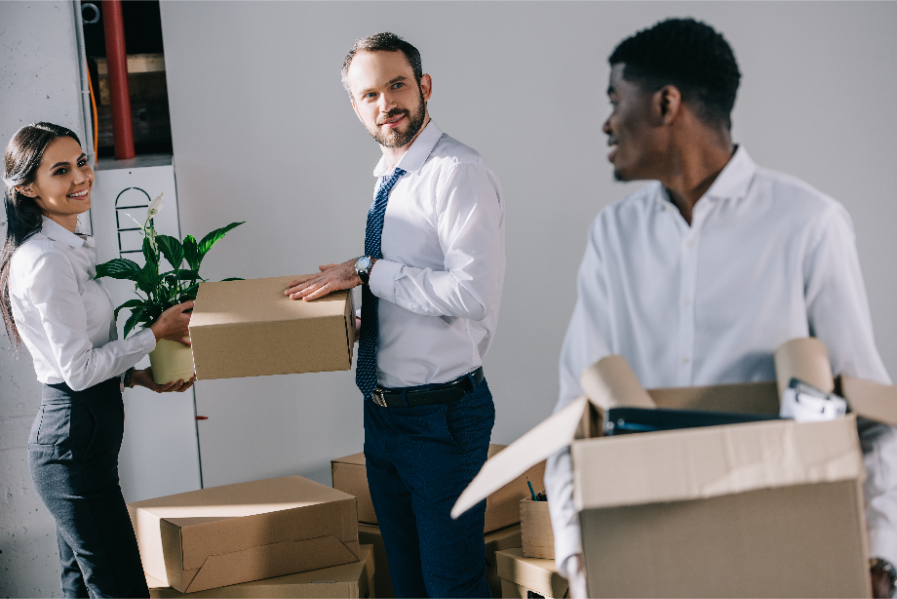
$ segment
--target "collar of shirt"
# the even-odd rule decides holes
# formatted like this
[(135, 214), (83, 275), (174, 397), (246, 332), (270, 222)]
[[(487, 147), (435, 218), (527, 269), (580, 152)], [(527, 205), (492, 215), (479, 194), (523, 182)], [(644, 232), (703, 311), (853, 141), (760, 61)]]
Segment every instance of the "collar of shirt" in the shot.
[(67, 244), (73, 248), (77, 249), (85, 246), (94, 247), (94, 239), (90, 236), (82, 237), (69, 231), (61, 225), (45, 216), (43, 216), (41, 233), (51, 240)]
[[(439, 127), (431, 120), (409, 147), (396, 166), (407, 172), (418, 172), (424, 165), (443, 133)], [(380, 158), (373, 173), (375, 177), (381, 177), (391, 172), (386, 163), (384, 156)]]
[[(739, 145), (732, 157), (700, 200), (708, 198), (719, 199), (738, 199), (746, 196), (757, 170), (757, 166), (747, 152), (743, 145)], [(672, 202), (666, 189), (661, 186), (660, 198), (666, 202)], [(699, 199), (698, 205), (702, 204)]]

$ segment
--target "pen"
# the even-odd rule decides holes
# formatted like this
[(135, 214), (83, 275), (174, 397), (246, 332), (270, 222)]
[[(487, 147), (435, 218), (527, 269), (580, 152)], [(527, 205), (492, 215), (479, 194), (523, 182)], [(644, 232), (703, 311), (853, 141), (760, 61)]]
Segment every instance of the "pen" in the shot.
[(532, 485), (531, 483), (527, 478), (527, 483), (532, 496), (532, 501), (537, 501), (537, 497), (535, 493)]

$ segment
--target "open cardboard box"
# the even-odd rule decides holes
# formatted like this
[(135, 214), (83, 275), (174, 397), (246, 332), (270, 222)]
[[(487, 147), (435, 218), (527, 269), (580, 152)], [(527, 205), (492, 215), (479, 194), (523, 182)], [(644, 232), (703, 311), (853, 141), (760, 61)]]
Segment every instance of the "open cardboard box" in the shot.
[[(529, 431), (501, 453), (488, 461), (452, 510), (456, 517), (536, 463), (569, 445), (574, 469), (574, 503), (580, 515), (589, 595), (593, 597), (751, 596), (756, 597), (871, 596), (861, 484), (865, 477), (854, 415), (897, 426), (897, 388), (842, 376), (836, 390), (848, 400), (853, 416), (830, 422), (803, 423), (784, 420), (601, 438), (602, 411), (619, 406), (655, 407), (762, 413), (778, 413), (776, 382), (645, 391), (622, 357), (609, 356), (584, 371), (580, 381), (586, 394)], [(794, 376), (828, 392), (836, 388), (824, 344), (812, 338), (788, 342), (775, 354), (779, 390)]]
[(299, 598), (366, 599), (378, 596), (374, 588), (375, 562), (373, 548), (369, 545), (361, 545), (361, 560), (354, 563), (311, 571), (215, 588), (188, 594), (182, 593), (149, 576), (147, 580), (151, 599), (168, 599), (191, 598), (199, 599), (218, 598)]
[(183, 593), (191, 593), (261, 579), (357, 562), (361, 558), (355, 497), (299, 476), (287, 476), (278, 478), (215, 487), (131, 503), (128, 508), (145, 572), (148, 576)]
[(528, 557), (523, 554), (522, 548), (515, 548), (496, 552), (497, 572), (501, 582), (501, 597), (527, 599), (534, 597), (542, 597), (548, 599), (559, 599), (568, 597), (568, 585), (566, 580), (558, 574), (554, 560)]
[[(542, 461), (537, 463), (500, 489), (492, 493), (487, 499), (484, 532), (488, 533), (519, 523), (521, 517), (519, 505), (520, 500), (530, 496), (526, 478), (541, 489), (546, 464)], [(358, 498), (358, 520), (363, 523), (378, 524), (371, 498), (367, 480), (365, 458), (364, 453), (357, 453), (330, 461), (333, 487)], [(504, 445), (490, 444), (487, 457), (492, 458), (507, 447)]]
[(350, 370), (356, 331), (352, 291), (340, 291), (310, 302), (292, 300), (283, 293), (295, 276), (251, 280), (204, 283), (200, 285), (190, 324), (190, 333), (197, 380), (344, 370)]

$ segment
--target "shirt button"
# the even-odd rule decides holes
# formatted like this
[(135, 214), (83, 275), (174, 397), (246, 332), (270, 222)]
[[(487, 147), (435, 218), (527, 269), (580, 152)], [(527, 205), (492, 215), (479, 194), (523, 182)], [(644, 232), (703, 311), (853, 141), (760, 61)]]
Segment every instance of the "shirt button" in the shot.
[(686, 307), (690, 306), (691, 304), (691, 300), (688, 298), (687, 298), (683, 301), (683, 305)]
[(694, 241), (691, 239), (689, 239), (685, 242), (685, 246), (688, 248), (692, 248), (694, 244)]
[(684, 356), (682, 359), (683, 364), (687, 364), (690, 362), (690, 358), (688, 356)]

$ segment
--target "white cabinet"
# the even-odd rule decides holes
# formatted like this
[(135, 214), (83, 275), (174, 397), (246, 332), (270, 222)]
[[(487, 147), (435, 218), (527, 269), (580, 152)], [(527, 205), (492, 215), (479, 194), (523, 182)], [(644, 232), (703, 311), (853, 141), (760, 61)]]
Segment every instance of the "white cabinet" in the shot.
[[(141, 387), (125, 390), (125, 433), (120, 459), (121, 486), (127, 502), (199, 489), (201, 485), (201, 469), (197, 438), (194, 388), (182, 393), (158, 394)], [(129, 258), (142, 265), (144, 261), (141, 252), (142, 237), (138, 226), (128, 215), (143, 223), (148, 202), (164, 191), (164, 206), (153, 222), (157, 232), (180, 238), (175, 181), (171, 155), (139, 157), (130, 161), (99, 160), (96, 166), (96, 178), (92, 194), (91, 224), (96, 243), (98, 264), (117, 257)], [(105, 278), (101, 280), (109, 291), (116, 306), (134, 297), (134, 285), (130, 282)], [(123, 310), (118, 322), (120, 337), (128, 314)], [(146, 357), (137, 367), (142, 369), (150, 364)]]

